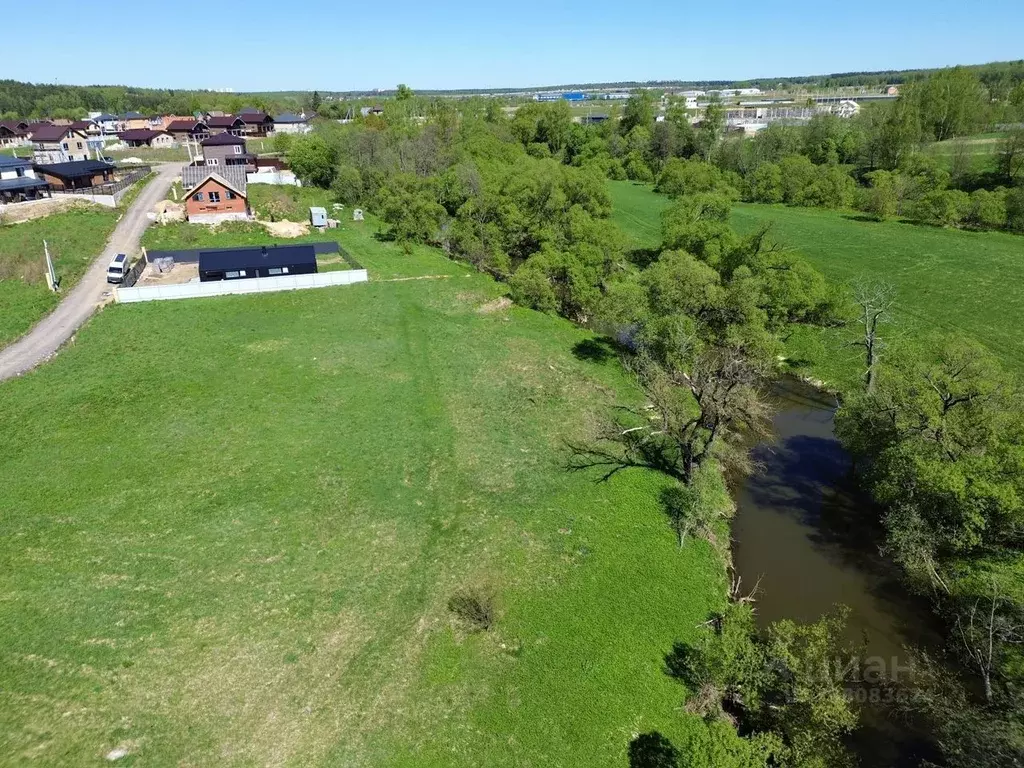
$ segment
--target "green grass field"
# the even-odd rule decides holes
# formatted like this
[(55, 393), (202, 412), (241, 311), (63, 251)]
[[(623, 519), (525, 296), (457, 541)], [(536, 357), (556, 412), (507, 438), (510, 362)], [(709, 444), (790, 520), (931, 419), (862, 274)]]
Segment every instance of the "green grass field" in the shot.
[[(375, 238), (372, 220), (331, 232), (371, 271), (372, 283), (340, 288), (107, 307), (80, 332), (73, 346), (33, 374), (0, 384), (0, 473), (5, 478), (0, 513), (0, 764), (99, 764), (110, 749), (128, 750), (120, 765), (571, 766), (622, 765), (633, 733), (658, 728), (682, 745), (707, 733), (703, 723), (682, 713), (683, 690), (663, 673), (663, 658), (675, 640), (689, 637), (724, 596), (722, 565), (704, 542), (679, 550), (656, 502), (663, 479), (636, 470), (599, 485), (593, 476), (567, 473), (565, 439), (587, 437), (614, 401), (637, 396), (614, 361), (597, 362), (572, 352), (590, 336), (564, 320), (497, 303), (501, 287), (426, 247), (409, 253)], [(471, 633), (446, 607), (458, 588), (489, 584), (498, 596), (499, 618), (490, 632)], [(169, 239), (174, 228), (154, 228), (147, 240)]]
[(47, 242), (63, 291), (74, 285), (103, 248), (116, 223), (119, 211), (83, 203), (80, 209), (56, 214), (27, 222), (0, 226), (0, 347), (5, 346), (26, 332), (57, 305), (61, 297), (46, 288), (43, 240)]
[[(896, 221), (878, 222), (864, 220), (856, 214), (816, 209), (738, 203), (733, 210), (732, 222), (739, 232), (751, 232), (763, 222), (772, 222), (774, 237), (797, 250), (830, 278), (847, 284), (862, 278), (888, 281), (896, 288), (898, 305), (895, 323), (889, 330), (891, 340), (914, 345), (937, 333), (960, 333), (983, 342), (1011, 368), (1024, 371), (1024, 341), (1018, 332), (1024, 322), (1024, 238), (1006, 233), (947, 230)], [(791, 338), (793, 359), (826, 381), (846, 383), (856, 376), (860, 362), (848, 345), (847, 331), (808, 332), (801, 329)], [(646, 187), (626, 182), (611, 182), (616, 220), (639, 247), (651, 247), (658, 242), (659, 215), (669, 201)]]

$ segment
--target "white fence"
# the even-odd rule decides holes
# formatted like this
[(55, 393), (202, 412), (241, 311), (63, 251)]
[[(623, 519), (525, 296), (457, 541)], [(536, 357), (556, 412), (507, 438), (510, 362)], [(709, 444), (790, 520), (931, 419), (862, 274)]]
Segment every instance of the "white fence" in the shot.
[(357, 269), (308, 274), (198, 282), (170, 285), (123, 287), (115, 289), (116, 302), (127, 303), (241, 294), (263, 293), (353, 284), (368, 281), (366, 269)]

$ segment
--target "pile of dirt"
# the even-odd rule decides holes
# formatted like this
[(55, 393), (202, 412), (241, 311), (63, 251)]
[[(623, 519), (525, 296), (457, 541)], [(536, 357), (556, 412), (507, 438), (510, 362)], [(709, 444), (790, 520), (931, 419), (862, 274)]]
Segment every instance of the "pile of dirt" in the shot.
[(165, 199), (155, 204), (154, 209), (156, 216), (156, 221), (162, 224), (170, 222), (185, 220), (185, 212), (184, 205), (170, 200)]
[(296, 238), (305, 235), (309, 232), (309, 224), (300, 222), (284, 221), (272, 222), (262, 220), (258, 222), (263, 225), (269, 234), (275, 237), (286, 238)]

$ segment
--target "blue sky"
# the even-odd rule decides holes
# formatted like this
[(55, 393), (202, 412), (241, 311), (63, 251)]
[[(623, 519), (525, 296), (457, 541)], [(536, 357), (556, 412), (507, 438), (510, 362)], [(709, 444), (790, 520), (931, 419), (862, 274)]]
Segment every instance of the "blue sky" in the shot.
[(728, 3), (567, 1), (473, 2), (340, 2), (336, 0), (249, 0), (242, 2), (177, 3), (105, 0), (85, 19), (81, 0), (50, 0), (44, 16), (82, 23), (46, 24), (45, 40), (33, 32), (9, 34), (12, 29), (38, 30), (40, 9), (31, 3), (6, 2), (2, 20), (4, 57), (0, 77), (36, 82), (127, 84), (140, 86), (248, 90), (340, 90), (389, 88), (402, 81), (416, 88), (532, 86), (577, 82), (665, 79), (731, 79), (975, 63), (1024, 57), (1024, 3), (1020, 0), (929, 0), (837, 2), (830, 0), (779, 2), (736, 0)]

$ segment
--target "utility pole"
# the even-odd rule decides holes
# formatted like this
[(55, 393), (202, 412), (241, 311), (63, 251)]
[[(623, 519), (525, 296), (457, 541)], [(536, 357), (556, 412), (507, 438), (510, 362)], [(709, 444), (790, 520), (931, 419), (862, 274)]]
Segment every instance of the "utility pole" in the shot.
[(47, 240), (43, 240), (45, 258), (47, 269), (48, 285), (51, 291), (57, 292), (59, 288), (54, 267), (48, 248)]

